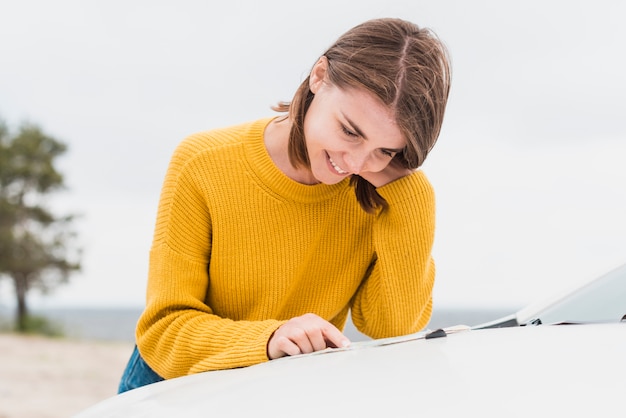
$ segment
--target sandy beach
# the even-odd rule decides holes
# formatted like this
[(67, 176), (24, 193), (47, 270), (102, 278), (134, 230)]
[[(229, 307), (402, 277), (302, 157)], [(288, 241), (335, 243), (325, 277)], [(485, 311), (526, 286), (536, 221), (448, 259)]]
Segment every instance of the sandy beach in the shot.
[(12, 334), (0, 334), (0, 418), (52, 418), (69, 417), (98, 402), (115, 395), (121, 374), (133, 347), (132, 343), (118, 342), (104, 342), (49, 338), (34, 336), (20, 336)]

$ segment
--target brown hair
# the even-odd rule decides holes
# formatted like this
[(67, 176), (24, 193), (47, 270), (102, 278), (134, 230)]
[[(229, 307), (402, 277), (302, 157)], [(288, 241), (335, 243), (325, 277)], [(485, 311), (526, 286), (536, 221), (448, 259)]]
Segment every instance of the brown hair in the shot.
[[(420, 167), (435, 143), (441, 128), (450, 87), (450, 66), (446, 48), (433, 32), (401, 19), (385, 18), (367, 21), (353, 28), (344, 34), (323, 54), (328, 60), (327, 78), (329, 82), (340, 88), (354, 88), (365, 89), (394, 111), (397, 123), (405, 137), (407, 144), (403, 151), (395, 156), (391, 163), (412, 169)], [(303, 166), (310, 167), (304, 134), (304, 119), (314, 95), (309, 88), (309, 76), (298, 87), (291, 103), (281, 103), (273, 108), (278, 111), (289, 112), (292, 122), (288, 150), (290, 161), (294, 167)], [(352, 175), (350, 182), (354, 187), (357, 199), (363, 209), (369, 213), (388, 207), (385, 199), (377, 193), (375, 187), (360, 176)]]

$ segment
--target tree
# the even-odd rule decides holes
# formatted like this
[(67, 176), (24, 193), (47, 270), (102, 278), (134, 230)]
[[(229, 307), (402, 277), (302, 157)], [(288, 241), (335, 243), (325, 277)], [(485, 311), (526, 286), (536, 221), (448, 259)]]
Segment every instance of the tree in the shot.
[(57, 158), (67, 151), (66, 145), (45, 134), (36, 125), (22, 124), (16, 135), (11, 135), (5, 123), (0, 120), (0, 279), (9, 279), (13, 282), (17, 304), (16, 321), (16, 329), (21, 332), (26, 331), (28, 314), (27, 295), (30, 290), (37, 289), (45, 293), (68, 281), (71, 273), (80, 269), (80, 251), (72, 245), (76, 235), (70, 225), (74, 219), (74, 215), (56, 216), (47, 208), (46, 199), (50, 194), (64, 188), (64, 178), (55, 168), (54, 164)]

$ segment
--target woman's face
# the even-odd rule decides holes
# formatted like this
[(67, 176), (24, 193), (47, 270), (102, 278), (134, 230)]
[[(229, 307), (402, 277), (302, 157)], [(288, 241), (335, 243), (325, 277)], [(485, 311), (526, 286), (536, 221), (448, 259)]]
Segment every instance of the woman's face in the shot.
[(406, 143), (390, 109), (369, 92), (358, 89), (341, 89), (329, 83), (325, 78), (327, 61), (323, 57), (313, 69), (310, 79), (310, 88), (315, 95), (306, 114), (304, 122), (304, 131), (312, 174), (317, 181), (327, 184), (336, 184), (351, 174), (364, 175), (380, 172), (386, 168), (396, 154), (402, 151)]

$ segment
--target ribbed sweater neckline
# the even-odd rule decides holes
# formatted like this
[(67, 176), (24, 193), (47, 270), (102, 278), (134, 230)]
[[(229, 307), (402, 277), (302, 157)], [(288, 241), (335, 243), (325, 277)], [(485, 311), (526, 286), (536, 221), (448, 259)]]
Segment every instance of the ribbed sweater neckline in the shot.
[(311, 185), (302, 184), (290, 178), (277, 167), (271, 158), (264, 143), (264, 132), (267, 126), (274, 118), (265, 118), (251, 123), (248, 137), (245, 147), (245, 153), (248, 164), (251, 170), (257, 177), (261, 185), (269, 189), (280, 196), (287, 199), (303, 203), (312, 203), (329, 199), (336, 195), (347, 187), (349, 187), (349, 177), (336, 184), (332, 185), (321, 184)]

